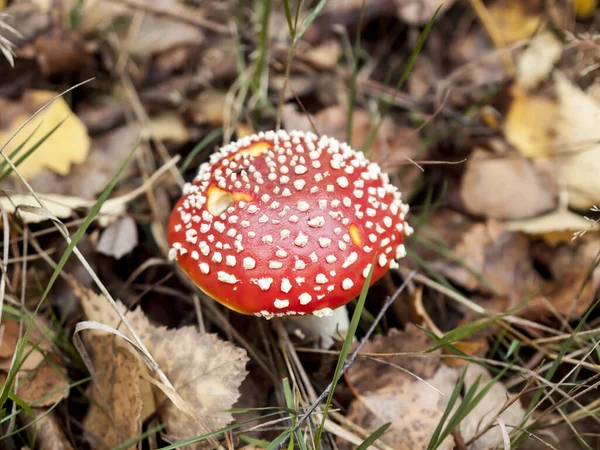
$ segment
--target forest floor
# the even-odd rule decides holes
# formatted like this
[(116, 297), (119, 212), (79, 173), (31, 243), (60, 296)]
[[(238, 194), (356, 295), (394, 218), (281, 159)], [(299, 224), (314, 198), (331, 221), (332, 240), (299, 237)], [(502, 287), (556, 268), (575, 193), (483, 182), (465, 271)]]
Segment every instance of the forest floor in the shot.
[[(597, 306), (600, 278), (600, 143), (600, 18), (595, 0), (549, 1), (535, 0), (305, 0), (206, 0), (0, 0), (0, 243), (0, 448), (13, 449), (325, 448), (424, 449), (600, 449), (600, 317)], [(351, 323), (322, 318), (266, 319), (235, 313), (204, 295), (168, 257), (167, 222), (183, 186), (219, 146), (258, 132), (277, 129), (310, 131), (346, 142), (383, 168), (411, 208), (406, 220), (416, 231), (404, 241), (408, 254), (361, 298), (346, 305)]]

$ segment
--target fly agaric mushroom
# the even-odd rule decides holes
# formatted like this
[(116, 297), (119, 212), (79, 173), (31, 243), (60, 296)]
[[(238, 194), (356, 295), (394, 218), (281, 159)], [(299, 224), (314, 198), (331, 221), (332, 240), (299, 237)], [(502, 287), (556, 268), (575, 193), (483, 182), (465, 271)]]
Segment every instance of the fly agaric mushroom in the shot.
[(201, 166), (194, 181), (183, 186), (183, 195), (174, 208), (168, 226), (169, 258), (177, 261), (194, 283), (217, 301), (238, 312), (266, 317), (311, 314), (323, 317), (358, 296), (376, 255), (372, 284), (390, 268), (398, 267), (395, 260), (405, 256), (404, 237), (413, 231), (404, 220), (409, 207), (402, 203), (400, 193), (377, 164), (368, 161), (363, 154), (332, 138), (298, 131), (270, 131), (242, 138), (223, 147)]

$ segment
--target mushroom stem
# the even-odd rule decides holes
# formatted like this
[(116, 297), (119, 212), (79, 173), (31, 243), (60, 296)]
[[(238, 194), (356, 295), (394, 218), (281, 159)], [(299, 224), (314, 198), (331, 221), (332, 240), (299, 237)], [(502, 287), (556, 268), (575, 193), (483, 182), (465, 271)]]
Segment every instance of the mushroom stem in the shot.
[(314, 316), (291, 316), (286, 319), (286, 326), (289, 333), (296, 333), (299, 331), (308, 338), (318, 338), (318, 347), (322, 349), (328, 349), (332, 347), (336, 340), (342, 340), (346, 337), (350, 323), (348, 311), (345, 305), (334, 310), (332, 315), (320, 317)]

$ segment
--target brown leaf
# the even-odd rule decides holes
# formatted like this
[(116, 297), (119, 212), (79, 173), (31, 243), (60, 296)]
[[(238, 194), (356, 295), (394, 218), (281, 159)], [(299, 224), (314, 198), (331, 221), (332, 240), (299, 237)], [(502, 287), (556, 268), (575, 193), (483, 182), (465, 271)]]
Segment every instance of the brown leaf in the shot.
[(27, 429), (31, 435), (36, 439), (37, 448), (40, 450), (72, 450), (73, 448), (62, 428), (63, 426), (60, 420), (54, 411), (50, 411), (38, 408), (34, 409), (35, 419), (23, 412), (19, 416), (25, 423), (33, 425)]
[[(239, 397), (239, 386), (247, 374), (245, 366), (248, 359), (244, 350), (236, 347), (230, 343), (220, 340), (215, 334), (201, 334), (193, 326), (170, 330), (165, 327), (152, 326), (139, 308), (128, 315), (128, 319), (180, 395), (189, 404), (208, 430), (213, 431), (230, 423), (234, 417), (224, 411), (233, 406)], [(168, 434), (181, 438), (191, 437), (208, 431), (200, 429), (181, 411), (158, 391), (154, 391), (162, 406), (158, 409), (161, 419), (166, 422)]]
[[(379, 439), (396, 449), (415, 450), (426, 449), (432, 435), (441, 419), (449, 398), (458, 378), (458, 374), (456, 370), (441, 365), (427, 382), (446, 395), (443, 395), (432, 387), (425, 384), (420, 380), (408, 376), (396, 369), (397, 379), (385, 386), (361, 396), (351, 404), (348, 417), (365, 428), (373, 430), (388, 422), (392, 423), (392, 427)], [(448, 450), (454, 449), (454, 439), (450, 434), (438, 448)]]
[[(115, 336), (110, 335), (94, 336), (88, 344), (91, 350), (93, 364), (99, 384), (92, 383), (90, 387), (91, 404), (83, 424), (88, 439), (94, 448), (111, 448), (139, 435), (141, 428), (140, 419), (143, 405), (139, 385), (141, 370), (137, 357), (128, 349), (115, 343)], [(127, 448), (135, 449), (137, 445), (133, 444)]]
[[(434, 374), (440, 364), (439, 351), (423, 356), (397, 356), (388, 360), (397, 366), (402, 367), (405, 371), (401, 371), (370, 358), (360, 358), (351, 366), (346, 375), (348, 382), (355, 391), (362, 393), (370, 392), (393, 383), (400, 374), (410, 378), (406, 371), (417, 375), (423, 378), (429, 378)], [(413, 324), (408, 324), (405, 332), (394, 329), (390, 330), (387, 336), (378, 336), (365, 344), (361, 353), (409, 353), (421, 351), (434, 346), (435, 342)]]
[[(481, 429), (498, 416), (509, 426), (519, 426), (524, 416), (525, 412), (519, 400), (513, 403), (499, 415), (510, 396), (502, 383), (494, 383), (481, 402), (479, 402), (460, 425), (460, 432), (464, 440), (467, 441), (476, 435)], [(464, 390), (468, 391), (479, 377), (480, 380), (478, 393), (482, 391), (492, 378), (489, 372), (484, 368), (476, 364), (470, 364), (467, 369), (464, 382)], [(500, 427), (494, 426), (469, 446), (469, 450), (485, 450), (494, 448), (503, 442)]]
[(67, 397), (69, 393), (69, 381), (65, 373), (62, 373), (60, 368), (55, 364), (51, 364), (45, 361), (31, 374), (20, 381), (18, 387), (18, 396), (28, 404), (32, 404), (35, 402), (34, 406), (39, 408), (49, 406)]
[[(185, 327), (178, 329), (169, 329), (163, 326), (156, 326), (151, 323), (140, 308), (128, 312), (122, 303), (118, 301), (118, 306), (125, 315), (127, 320), (186, 403), (204, 429), (199, 429), (197, 421), (191, 421), (189, 416), (166, 398), (160, 389), (153, 388), (160, 419), (167, 424), (167, 433), (177, 438), (190, 437), (216, 430), (230, 423), (234, 418), (224, 410), (230, 409), (239, 397), (239, 387), (246, 374), (245, 366), (248, 359), (244, 350), (219, 339), (216, 335), (199, 333), (194, 327)], [(81, 300), (83, 308), (88, 319), (97, 321), (118, 329), (129, 337), (129, 334), (116, 313), (109, 305), (104, 297), (79, 286), (75, 292)], [(118, 341), (118, 346), (125, 346), (129, 350), (128, 344)], [(89, 331), (93, 336), (98, 335), (99, 331)]]
[(475, 148), (469, 159), (460, 190), (462, 199), (466, 208), (471, 214), (498, 219), (521, 219), (535, 216), (555, 208), (557, 188), (555, 179), (550, 175), (539, 170), (537, 166), (531, 161), (514, 156), (501, 157), (492, 155), (479, 148)]

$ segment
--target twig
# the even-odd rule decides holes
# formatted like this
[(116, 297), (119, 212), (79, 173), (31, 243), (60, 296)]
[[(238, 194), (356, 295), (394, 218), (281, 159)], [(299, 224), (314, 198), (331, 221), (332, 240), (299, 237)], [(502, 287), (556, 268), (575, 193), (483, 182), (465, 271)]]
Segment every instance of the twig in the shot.
[[(403, 283), (392, 296), (387, 299), (365, 335), (343, 367), (339, 375), (340, 379), (354, 362), (359, 355), (360, 351), (367, 342), (388, 309), (391, 305), (405, 289), (416, 273), (416, 271), (412, 271), (406, 278)], [(323, 392), (321, 393), (309, 408), (298, 420), (296, 424), (284, 441), (280, 445), (280, 449), (288, 440), (290, 435), (297, 431), (302, 424), (307, 420), (318, 406), (327, 396), (332, 386), (333, 382), (330, 382)]]

